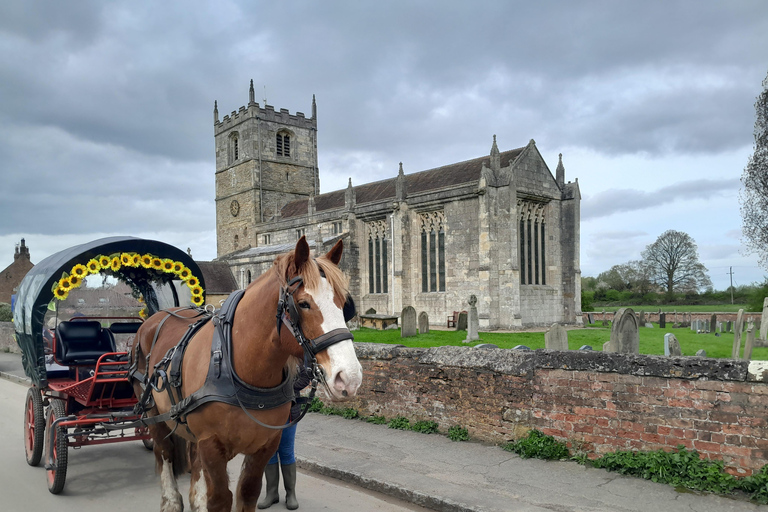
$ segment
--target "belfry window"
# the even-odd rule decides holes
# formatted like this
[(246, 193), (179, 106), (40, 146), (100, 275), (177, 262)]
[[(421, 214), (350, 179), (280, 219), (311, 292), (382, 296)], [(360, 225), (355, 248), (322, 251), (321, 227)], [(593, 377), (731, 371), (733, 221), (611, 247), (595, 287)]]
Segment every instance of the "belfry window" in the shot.
[(422, 293), (433, 292), (444, 292), (446, 287), (445, 272), (445, 219), (443, 211), (420, 213), (421, 235), (421, 289)]
[(277, 156), (289, 157), (290, 155), (291, 136), (287, 133), (281, 132), (276, 135), (276, 148)]
[(520, 255), (520, 284), (525, 285), (546, 285), (546, 262), (545, 241), (546, 233), (545, 204), (536, 202), (520, 200), (518, 204), (519, 218), (519, 231), (518, 235)]
[(232, 132), (229, 137), (229, 146), (228, 150), (229, 154), (229, 164), (231, 165), (235, 163), (235, 161), (239, 160), (240, 153), (239, 142), (239, 132)]
[(385, 220), (380, 220), (367, 223), (368, 239), (368, 271), (369, 293), (388, 293), (388, 253), (387, 224)]

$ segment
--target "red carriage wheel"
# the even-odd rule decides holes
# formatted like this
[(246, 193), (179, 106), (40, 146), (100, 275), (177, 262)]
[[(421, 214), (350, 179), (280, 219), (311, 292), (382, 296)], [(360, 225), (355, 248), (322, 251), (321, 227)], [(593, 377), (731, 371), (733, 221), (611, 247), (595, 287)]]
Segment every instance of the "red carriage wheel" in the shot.
[(39, 389), (35, 387), (30, 387), (26, 397), (24, 417), (24, 438), (26, 457), (27, 463), (31, 466), (37, 466), (41, 460), (44, 442), (45, 422), (42, 397)]
[(47, 433), (46, 439), (47, 443), (51, 443), (53, 447), (52, 453), (53, 457), (51, 459), (51, 451), (50, 444), (46, 444), (46, 465), (49, 491), (54, 494), (60, 493), (63, 489), (66, 477), (68, 454), (68, 444), (66, 434), (66, 428), (62, 427), (53, 428), (53, 423), (56, 419), (66, 416), (65, 404), (62, 400), (56, 399), (52, 399), (50, 412), (49, 412), (46, 431)]

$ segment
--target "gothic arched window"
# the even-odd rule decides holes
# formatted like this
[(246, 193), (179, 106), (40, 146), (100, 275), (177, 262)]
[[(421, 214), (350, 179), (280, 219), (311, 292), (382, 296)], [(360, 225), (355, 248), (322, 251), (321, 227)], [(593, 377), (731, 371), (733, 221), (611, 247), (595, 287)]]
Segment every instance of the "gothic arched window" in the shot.
[(421, 265), (422, 293), (430, 292), (445, 291), (445, 217), (442, 211), (423, 213), (419, 214), (421, 227)]
[(291, 149), (291, 135), (286, 132), (278, 132), (276, 136), (276, 150), (277, 156), (289, 157)]
[(368, 239), (368, 247), (369, 293), (388, 293), (388, 255), (387, 224), (385, 220), (380, 220), (367, 223)]
[(518, 202), (519, 220), (519, 231), (518, 235), (520, 254), (520, 282), (524, 285), (540, 284), (546, 286), (546, 256), (545, 247), (546, 227), (545, 210), (546, 204), (537, 202), (521, 200)]

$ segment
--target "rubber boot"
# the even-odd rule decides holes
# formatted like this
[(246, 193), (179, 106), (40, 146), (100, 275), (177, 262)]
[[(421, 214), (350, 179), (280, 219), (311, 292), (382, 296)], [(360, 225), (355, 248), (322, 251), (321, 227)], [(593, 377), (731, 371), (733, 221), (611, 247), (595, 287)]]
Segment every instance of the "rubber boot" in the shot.
[(269, 464), (265, 467), (264, 474), (266, 478), (266, 483), (265, 496), (257, 505), (258, 509), (265, 509), (279, 502), (279, 495), (278, 491), (279, 485), (279, 474), (278, 463), (273, 464)]
[(286, 508), (289, 510), (295, 510), (299, 508), (299, 505), (297, 500), (295, 491), (296, 477), (296, 463), (288, 465), (282, 465), (281, 468), (284, 481), (284, 486), (286, 493)]

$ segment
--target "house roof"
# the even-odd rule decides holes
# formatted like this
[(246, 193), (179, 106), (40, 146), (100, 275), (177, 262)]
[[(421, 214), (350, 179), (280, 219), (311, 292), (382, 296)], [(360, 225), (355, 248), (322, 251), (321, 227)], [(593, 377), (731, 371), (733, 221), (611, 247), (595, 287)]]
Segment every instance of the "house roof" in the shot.
[[(416, 194), (478, 181), (484, 163), (489, 167), (490, 157), (485, 156), (432, 169), (405, 175), (407, 194)], [(357, 205), (395, 198), (397, 177), (354, 187)], [(339, 190), (319, 195), (314, 198), (316, 212), (344, 207), (346, 190)], [(308, 199), (301, 199), (286, 204), (281, 210), (281, 218), (288, 218), (306, 215), (308, 211)], [(523, 147), (500, 153), (501, 167), (505, 167), (511, 164), (525, 148)]]
[(238, 289), (237, 283), (228, 264), (224, 261), (196, 261), (202, 273), (204, 281), (206, 284), (206, 294), (228, 294)]

